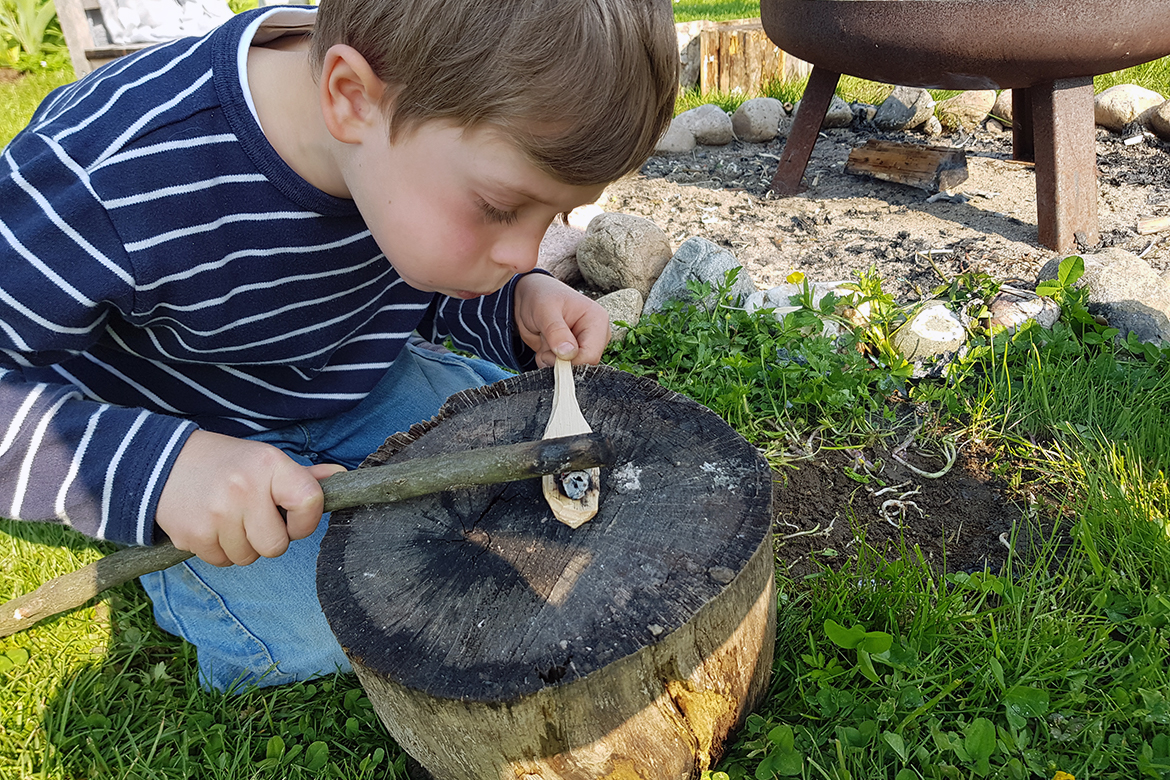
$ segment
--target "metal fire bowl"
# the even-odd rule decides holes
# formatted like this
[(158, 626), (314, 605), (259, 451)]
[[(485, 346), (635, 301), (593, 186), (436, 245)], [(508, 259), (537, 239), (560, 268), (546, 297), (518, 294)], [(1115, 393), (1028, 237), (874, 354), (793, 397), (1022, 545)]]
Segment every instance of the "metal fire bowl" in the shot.
[(770, 39), (782, 50), (824, 69), (869, 80), (908, 86), (948, 89), (1026, 88), (1066, 78), (1098, 75), (1170, 55), (1170, 0), (761, 0), (761, 22)]

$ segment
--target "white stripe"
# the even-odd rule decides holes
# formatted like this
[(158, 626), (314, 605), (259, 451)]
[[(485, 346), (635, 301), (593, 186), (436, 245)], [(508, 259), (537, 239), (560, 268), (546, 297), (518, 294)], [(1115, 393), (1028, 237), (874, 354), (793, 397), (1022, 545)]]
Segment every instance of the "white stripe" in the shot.
[(46, 265), (35, 255), (25, 247), (2, 220), (0, 220), (0, 234), (16, 252), (57, 286), (75, 300), (85, 306), (92, 307), (96, 305), (95, 301), (86, 296), (70, 284), (62, 277)]
[(47, 427), (58, 410), (67, 402), (81, 397), (77, 392), (68, 392), (59, 399), (41, 418), (34, 430), (19, 471), (18, 477), (14, 490), (13, 499), (8, 516), (12, 518), (19, 518), (24, 497), (31, 471), (33, 461), (43, 440)]
[(133, 280), (128, 273), (117, 265), (62, 219), (45, 197), (23, 178), (9, 152), (5, 151), (4, 156), (9, 162), (12, 180), (33, 199), (53, 224), (70, 239), (124, 282), (129, 285), (133, 285)]
[[(20, 333), (4, 320), (0, 319), (0, 328), (9, 338), (13, 345), (18, 349), (26, 351), (30, 351), (30, 346), (23, 339)], [(18, 354), (9, 350), (4, 349), (5, 354), (13, 355)]]
[(211, 38), (205, 37), (199, 40), (180, 56), (169, 60), (163, 67), (149, 73), (136, 81), (125, 84), (118, 88), (115, 92), (99, 110), (88, 115), (84, 121), (57, 134), (54, 138), (59, 141), (83, 130), (109, 112), (121, 97), (128, 91), (155, 79), (162, 77), (200, 49)]
[(84, 185), (96, 202), (101, 200), (93, 188), (88, 174), (77, 161), (73, 159), (59, 143), (49, 136), (38, 135), (51, 150), (62, 164), (77, 177), (78, 181)]
[(382, 363), (364, 363), (324, 366), (319, 373), (350, 371), (384, 370), (389, 368), (394, 362), (386, 362)]
[(108, 145), (91, 165), (91, 170), (99, 166), (106, 158), (110, 156), (156, 117), (179, 104), (193, 93), (197, 91), (212, 78), (213, 71), (209, 69), (200, 78), (168, 100), (156, 106), (136, 120)]
[[(122, 73), (137, 62), (149, 59), (157, 59), (161, 55), (165, 64), (172, 59), (171, 55), (161, 51), (182, 41), (176, 40), (147, 50), (123, 57), (88, 78), (70, 85), (78, 87), (68, 95), (69, 99), (60, 113), (64, 113), (83, 102), (96, 92), (101, 85), (108, 81), (114, 81), (116, 86), (117, 79)], [(49, 123), (51, 119), (38, 125), (38, 129)]]
[[(132, 379), (119, 370), (99, 360), (89, 352), (83, 353), (83, 357), (101, 368), (107, 373), (119, 379), (142, 394), (161, 408), (166, 411), (178, 414), (182, 411), (168, 403), (140, 383)], [(106, 331), (112, 336), (125, 348), (125, 344), (111, 331)], [(128, 354), (133, 354), (127, 347)]]
[[(252, 249), (233, 252), (220, 259), (200, 264), (177, 273), (161, 277), (154, 281), (143, 284), (136, 289), (140, 292), (149, 291), (170, 282), (186, 280), (198, 274), (219, 269), (238, 259), (254, 257), (266, 257), (278, 255), (306, 254), (330, 250), (345, 246), (370, 236), (370, 231), (363, 231), (348, 237), (328, 243), (301, 247), (279, 247), (267, 249)], [(384, 255), (379, 254), (372, 258), (370, 262), (384, 260)]]
[(64, 369), (58, 364), (53, 364), (50, 367), (54, 372), (62, 377), (70, 384), (80, 389), (85, 397), (90, 400), (94, 400), (103, 403), (109, 404), (110, 402), (91, 389), (83, 383), (76, 377)]
[(341, 400), (362, 400), (369, 394), (365, 392), (355, 393), (306, 393), (293, 391), (264, 381), (233, 368), (226, 366), (220, 368), (226, 373), (237, 378), (263, 388), (271, 392), (295, 398)]
[(242, 222), (316, 219), (322, 215), (312, 212), (302, 212), (283, 211), (277, 212), (237, 214), (229, 215), (210, 222), (170, 231), (145, 239), (124, 244), (126, 251), (131, 252), (139, 251), (159, 245), (173, 240), (197, 234), (211, 232), (225, 225)]
[(80, 470), (80, 466), (97, 426), (98, 420), (107, 409), (111, 408), (109, 404), (104, 404), (90, 417), (85, 431), (74, 453), (69, 470), (56, 498), (55, 515), (68, 525), (72, 525), (66, 507), (66, 498), (68, 491)]
[[(26, 307), (19, 301), (11, 296), (4, 289), (0, 287), (0, 300), (42, 327), (55, 333), (76, 335), (90, 333), (105, 319), (106, 314), (102, 311), (90, 326), (74, 327), (61, 325), (52, 322), (42, 317)], [(21, 348), (28, 349), (27, 344)]]
[(103, 200), (103, 205), (110, 210), (157, 200), (177, 195), (185, 195), (227, 184), (257, 182), (263, 181), (267, 178), (261, 174), (236, 174), (216, 177), (196, 182), (162, 188), (132, 196)]
[[(0, 349), (0, 352), (7, 356), (16, 364), (23, 367), (32, 367), (33, 364), (29, 361), (19, 352), (6, 349)], [(0, 378), (10, 372), (4, 369), (4, 373), (0, 373)]]
[[(351, 273), (363, 270), (379, 261), (374, 259), (355, 266), (319, 273), (288, 276), (275, 280), (271, 280), (234, 287), (230, 292), (220, 297), (208, 299), (193, 304), (179, 305), (161, 301), (143, 313), (139, 316), (149, 316), (162, 307), (171, 311), (195, 311), (223, 304), (236, 295), (255, 290), (271, 290), (283, 285), (318, 280)], [(380, 281), (387, 275), (383, 273), (373, 281)]]
[(229, 401), (167, 365), (160, 363), (155, 363), (156, 367), (174, 377), (187, 386), (197, 391), (205, 397), (216, 402), (223, 408), (232, 410), (249, 416), (254, 419), (281, 420), (285, 418), (259, 413), (240, 406)]
[[(364, 341), (406, 340), (412, 331), (401, 331), (403, 332), (383, 333), (376, 333), (360, 335), (347, 340), (346, 345)], [(425, 304), (417, 308), (426, 308)]]
[(148, 523), (153, 523), (153, 518), (147, 518), (146, 514), (154, 488), (160, 476), (164, 464), (180, 438), (188, 432), (193, 426), (189, 424), (177, 428), (168, 441), (149, 478), (143, 494), (139, 509), (137, 521), (136, 540), (138, 545), (146, 545), (145, 529)]
[(202, 146), (237, 142), (236, 135), (230, 134), (217, 134), (208, 136), (164, 142), (147, 146), (136, 147), (111, 155), (107, 158), (89, 166), (88, 171), (92, 173), (112, 165), (140, 158), (173, 150), (194, 148)]
[(263, 431), (272, 430), (273, 426), (265, 426), (248, 419), (232, 417), (225, 417), (221, 419), (233, 422), (256, 431)]
[(47, 387), (46, 383), (38, 383), (29, 393), (11, 421), (8, 428), (4, 439), (0, 443), (0, 456), (5, 455), (12, 445), (31, 408)]
[(136, 434), (150, 414), (147, 410), (142, 410), (136, 418), (134, 422), (121, 441), (107, 468), (104, 482), (101, 513), (101, 521), (95, 536), (99, 538), (105, 538), (105, 532), (109, 522), (109, 515), (113, 492), (115, 476), (122, 457)]

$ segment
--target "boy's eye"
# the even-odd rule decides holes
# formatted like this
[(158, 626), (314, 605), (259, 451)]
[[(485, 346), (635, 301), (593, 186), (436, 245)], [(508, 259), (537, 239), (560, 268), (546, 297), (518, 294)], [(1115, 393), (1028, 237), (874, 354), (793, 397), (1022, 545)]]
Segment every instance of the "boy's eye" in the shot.
[(515, 211), (506, 211), (495, 207), (481, 199), (478, 206), (489, 221), (506, 224), (511, 224), (516, 221), (517, 215)]

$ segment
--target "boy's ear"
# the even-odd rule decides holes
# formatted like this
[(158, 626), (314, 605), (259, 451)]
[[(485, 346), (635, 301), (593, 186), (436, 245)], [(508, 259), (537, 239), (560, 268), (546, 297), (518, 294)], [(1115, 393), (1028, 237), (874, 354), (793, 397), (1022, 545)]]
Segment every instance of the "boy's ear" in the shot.
[(336, 139), (344, 143), (356, 143), (360, 141), (363, 131), (382, 119), (380, 103), (388, 86), (378, 78), (364, 57), (355, 49), (347, 45), (339, 44), (331, 47), (326, 53), (319, 82), (319, 96), (323, 117), (328, 130)]

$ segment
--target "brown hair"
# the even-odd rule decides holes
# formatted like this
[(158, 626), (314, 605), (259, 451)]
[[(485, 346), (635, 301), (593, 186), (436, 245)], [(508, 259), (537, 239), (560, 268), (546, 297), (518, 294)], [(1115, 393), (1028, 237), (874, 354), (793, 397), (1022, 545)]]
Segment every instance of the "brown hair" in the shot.
[(318, 73), (329, 47), (346, 43), (363, 55), (379, 78), (391, 87), (387, 104), (391, 140), (431, 119), (449, 120), (463, 127), (491, 124), (503, 130), (536, 165), (569, 185), (607, 184), (642, 165), (671, 119), (677, 85), (678, 55), (671, 0), (320, 0), (310, 57)]

